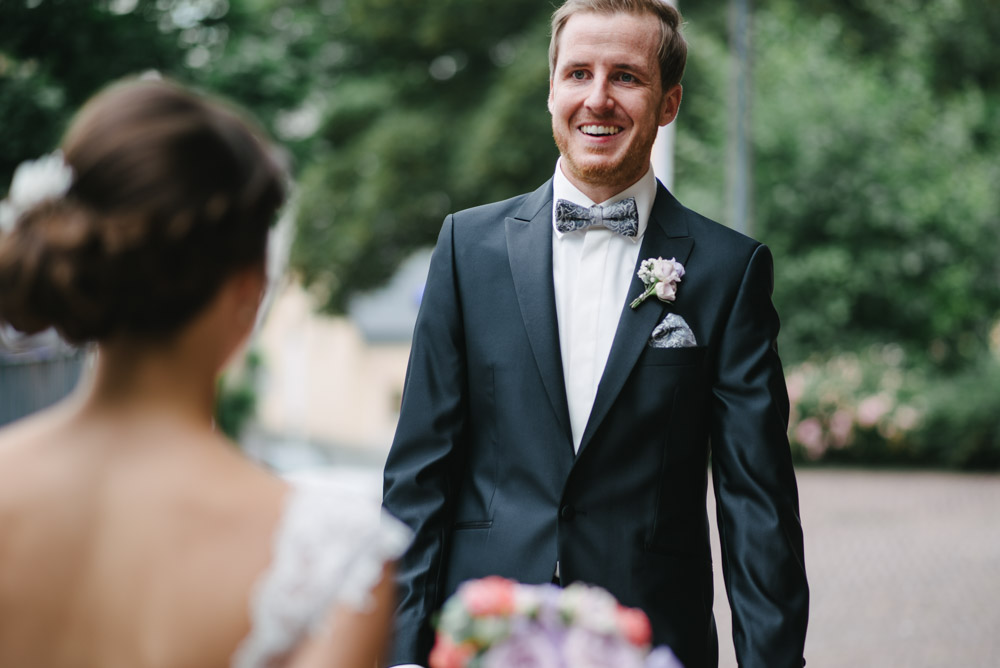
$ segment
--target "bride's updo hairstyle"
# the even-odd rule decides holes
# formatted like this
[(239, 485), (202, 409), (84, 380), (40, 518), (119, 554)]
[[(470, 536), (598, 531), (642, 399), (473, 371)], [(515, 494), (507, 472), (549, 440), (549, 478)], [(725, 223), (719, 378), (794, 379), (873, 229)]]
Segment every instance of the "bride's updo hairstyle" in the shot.
[(234, 110), (163, 81), (132, 81), (116, 84), (97, 95), (83, 107), (68, 130), (61, 147), (66, 164), (72, 169), (72, 182), (65, 195), (42, 201), (20, 212), (12, 229), (0, 232), (0, 319), (29, 334), (54, 326), (71, 343), (98, 341), (122, 335), (156, 339), (167, 338), (207, 306), (227, 276), (265, 261), (268, 231), (285, 196), (285, 173), (264, 136)]

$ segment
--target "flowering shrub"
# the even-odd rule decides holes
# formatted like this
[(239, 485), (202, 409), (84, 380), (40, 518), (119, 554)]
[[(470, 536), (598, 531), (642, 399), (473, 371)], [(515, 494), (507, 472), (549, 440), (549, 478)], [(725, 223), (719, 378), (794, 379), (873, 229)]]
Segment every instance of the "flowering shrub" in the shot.
[(879, 459), (894, 451), (898, 457), (904, 457), (908, 438), (920, 424), (923, 413), (920, 397), (925, 384), (923, 375), (907, 367), (904, 352), (897, 345), (871, 347), (862, 354), (844, 353), (823, 362), (807, 362), (789, 370), (786, 379), (791, 407), (789, 434), (793, 449), (800, 458), (808, 460), (824, 460)]
[(824, 361), (809, 361), (789, 369), (786, 378), (791, 407), (789, 437), (795, 457), (800, 461), (933, 466), (1000, 470), (1000, 392), (991, 390), (1000, 386), (1000, 350), (993, 352), (966, 371), (950, 374), (911, 363), (898, 345), (873, 346), (862, 353), (842, 353)]
[(563, 589), (552, 584), (526, 585), (496, 576), (465, 582), (445, 604), (438, 619), (436, 642), (430, 656), (430, 668), (683, 668), (668, 648), (663, 647), (650, 651), (651, 629), (648, 619), (641, 610), (621, 606), (611, 594), (601, 588), (575, 583)]

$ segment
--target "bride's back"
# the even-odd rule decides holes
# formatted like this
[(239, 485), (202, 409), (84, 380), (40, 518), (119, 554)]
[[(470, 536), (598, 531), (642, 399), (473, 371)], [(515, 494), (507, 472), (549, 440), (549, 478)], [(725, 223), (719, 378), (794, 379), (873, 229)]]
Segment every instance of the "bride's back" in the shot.
[(249, 592), (270, 559), (272, 536), (286, 491), (283, 484), (242, 461), (223, 440), (185, 429), (150, 430), (140, 424), (128, 435), (129, 427), (80, 421), (61, 409), (0, 433), (0, 621), (0, 666), (62, 667), (225, 666), (249, 630)]
[(225, 666), (251, 625), (249, 601), (254, 582), (270, 561), (271, 536), (282, 512), (286, 484), (255, 468), (211, 428), (217, 374), (252, 331), (265, 282), (267, 232), (283, 199), (285, 175), (262, 137), (233, 110), (168, 83), (132, 81), (103, 91), (79, 112), (62, 143), (61, 152), (18, 168), (7, 198), (0, 205), (0, 320), (30, 334), (53, 326), (71, 343), (97, 345), (92, 367), (74, 397), (51, 410), (0, 431), (0, 665), (22, 668), (95, 667)]

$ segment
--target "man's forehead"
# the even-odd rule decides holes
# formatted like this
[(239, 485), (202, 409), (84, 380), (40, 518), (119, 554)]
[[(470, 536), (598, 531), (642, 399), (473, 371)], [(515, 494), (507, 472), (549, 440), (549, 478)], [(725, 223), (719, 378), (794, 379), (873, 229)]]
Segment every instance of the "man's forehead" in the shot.
[[(557, 53), (558, 67), (585, 65), (598, 59), (605, 61), (611, 60), (623, 66), (634, 68), (645, 68), (651, 66), (656, 60), (659, 43), (659, 33), (653, 16), (618, 13), (607, 14), (587, 11), (575, 14), (569, 18), (559, 36)], [(633, 25), (623, 25), (619, 18)]]

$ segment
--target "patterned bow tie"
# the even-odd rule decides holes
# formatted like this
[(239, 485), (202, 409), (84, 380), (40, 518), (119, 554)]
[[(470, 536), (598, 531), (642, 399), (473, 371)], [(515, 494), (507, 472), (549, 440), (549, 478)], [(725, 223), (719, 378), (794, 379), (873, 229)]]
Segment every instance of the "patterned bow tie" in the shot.
[(556, 204), (556, 226), (557, 230), (564, 233), (588, 228), (594, 226), (603, 226), (612, 231), (623, 236), (634, 238), (638, 231), (638, 218), (637, 209), (634, 198), (628, 198), (604, 207), (597, 205), (587, 208), (562, 199), (558, 200)]

